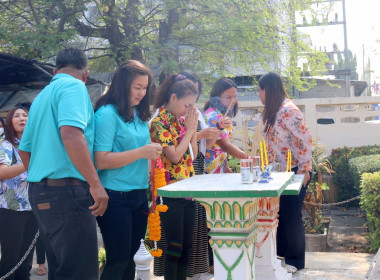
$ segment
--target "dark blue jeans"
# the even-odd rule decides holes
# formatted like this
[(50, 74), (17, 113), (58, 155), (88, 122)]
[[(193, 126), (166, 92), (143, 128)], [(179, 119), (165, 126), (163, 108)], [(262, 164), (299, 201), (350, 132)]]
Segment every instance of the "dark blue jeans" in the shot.
[[(285, 263), (294, 266), (298, 269), (303, 269), (305, 266), (305, 239), (304, 224), (302, 220), (302, 208), (304, 199), (309, 181), (306, 185), (301, 187), (300, 193), (297, 195), (282, 195), (280, 198), (279, 222), (277, 232), (277, 255), (285, 258)], [(298, 167), (292, 169), (293, 172), (297, 173)], [(311, 171), (310, 173), (310, 179), (311, 177)]]
[(32, 183), (29, 189), (29, 198), (32, 208), (37, 220), (41, 236), (44, 240), (49, 269), (48, 272), (49, 280), (98, 280), (98, 252), (96, 228), (96, 221), (89, 208), (93, 204), (93, 200), (90, 194), (88, 185), (84, 183), (84, 186), (49, 186), (38, 183)]
[(148, 214), (149, 212), (146, 191), (146, 189), (123, 192), (106, 189), (109, 196), (108, 208), (102, 217), (97, 217), (98, 224), (101, 230), (106, 252), (106, 263), (100, 278), (102, 280), (133, 280), (135, 277), (135, 265), (133, 258), (140, 245), (140, 240), (144, 239), (146, 231)]
[(164, 213), (160, 213), (162, 225), (166, 240), (167, 246), (164, 268), (164, 276), (165, 280), (186, 280), (193, 240), (193, 235), (195, 219), (195, 202), (191, 200), (187, 200), (183, 198), (164, 198), (164, 203), (169, 207), (168, 211)]
[[(17, 264), (27, 251), (33, 240), (37, 231), (37, 224), (34, 216), (31, 211), (17, 211), (0, 208), (0, 241), (1, 249), (0, 272), (0, 277), (5, 275), (7, 273)], [(8, 280), (29, 280), (33, 257), (33, 249), (21, 266), (13, 274), (6, 279)]]

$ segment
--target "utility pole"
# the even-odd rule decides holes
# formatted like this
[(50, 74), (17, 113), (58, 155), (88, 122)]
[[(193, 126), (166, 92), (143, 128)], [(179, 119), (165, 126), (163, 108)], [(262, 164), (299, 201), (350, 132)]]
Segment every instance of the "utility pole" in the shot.
[[(345, 0), (342, 0), (343, 18), (344, 36), (344, 47), (345, 65), (345, 70), (350, 70), (349, 61), (348, 51), (347, 40), (347, 36), (346, 19), (345, 4)], [(350, 73), (348, 74), (346, 74), (346, 86), (345, 91), (346, 93), (346, 97), (350, 97), (351, 96), (350, 89)]]
[(343, 25), (344, 47), (344, 52), (343, 50), (345, 61), (345, 69), (343, 70), (333, 70), (327, 71), (327, 73), (325, 74), (332, 75), (345, 75), (345, 94), (346, 98), (351, 96), (350, 83), (350, 78), (351, 72), (349, 62), (348, 50), (347, 35), (347, 28), (345, 5), (345, 0), (328, 0), (322, 1), (324, 0), (316, 2), (317, 3), (322, 3), (326, 2), (327, 3), (338, 2), (342, 2), (343, 17), (343, 21), (338, 21), (337, 14), (335, 14), (335, 20), (333, 21), (328, 22), (324, 23), (323, 22), (319, 23), (313, 23), (311, 24), (305, 23), (305, 19), (303, 24), (297, 24), (296, 27), (307, 27), (316, 26), (333, 25), (337, 25), (341, 24)]

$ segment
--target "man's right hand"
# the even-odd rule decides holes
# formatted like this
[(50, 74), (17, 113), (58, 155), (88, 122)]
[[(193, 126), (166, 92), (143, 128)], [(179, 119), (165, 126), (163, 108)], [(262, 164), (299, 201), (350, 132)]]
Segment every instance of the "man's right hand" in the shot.
[(102, 216), (105, 212), (107, 208), (109, 198), (105, 190), (101, 184), (102, 183), (98, 183), (98, 184), (94, 186), (90, 186), (90, 192), (94, 200), (94, 205), (89, 207), (90, 210), (92, 210), (92, 214), (96, 217), (98, 216)]

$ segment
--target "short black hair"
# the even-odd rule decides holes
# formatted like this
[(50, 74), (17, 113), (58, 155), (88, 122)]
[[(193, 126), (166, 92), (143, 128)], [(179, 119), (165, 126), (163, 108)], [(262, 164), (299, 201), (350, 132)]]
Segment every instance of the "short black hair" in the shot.
[(56, 69), (58, 70), (64, 67), (70, 67), (79, 70), (83, 70), (87, 68), (87, 58), (83, 51), (75, 48), (66, 48), (68, 49), (61, 50), (58, 54), (56, 58)]

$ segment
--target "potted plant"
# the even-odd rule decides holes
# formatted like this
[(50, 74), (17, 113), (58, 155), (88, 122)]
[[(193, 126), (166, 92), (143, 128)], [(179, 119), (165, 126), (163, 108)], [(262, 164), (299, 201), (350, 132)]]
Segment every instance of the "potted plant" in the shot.
[[(333, 173), (332, 166), (328, 159), (324, 145), (314, 142), (312, 150), (312, 164), (313, 174), (311, 182), (308, 187), (305, 197), (304, 201), (306, 202), (319, 204), (323, 203), (323, 190), (328, 190), (329, 188), (327, 184), (322, 182), (322, 175), (327, 174)], [(316, 205), (311, 205), (306, 203), (303, 208), (307, 211), (308, 215), (304, 225), (306, 234), (320, 234), (325, 236), (321, 238), (321, 244), (322, 248), (319, 250), (325, 250), (327, 243), (327, 231), (330, 219), (322, 216), (322, 211), (320, 206)], [(312, 235), (309, 239), (316, 239), (316, 237)], [(312, 245), (311, 247), (319, 247), (316, 245)], [(308, 235), (306, 238), (308, 240)], [(308, 244), (305, 246), (308, 247)]]

